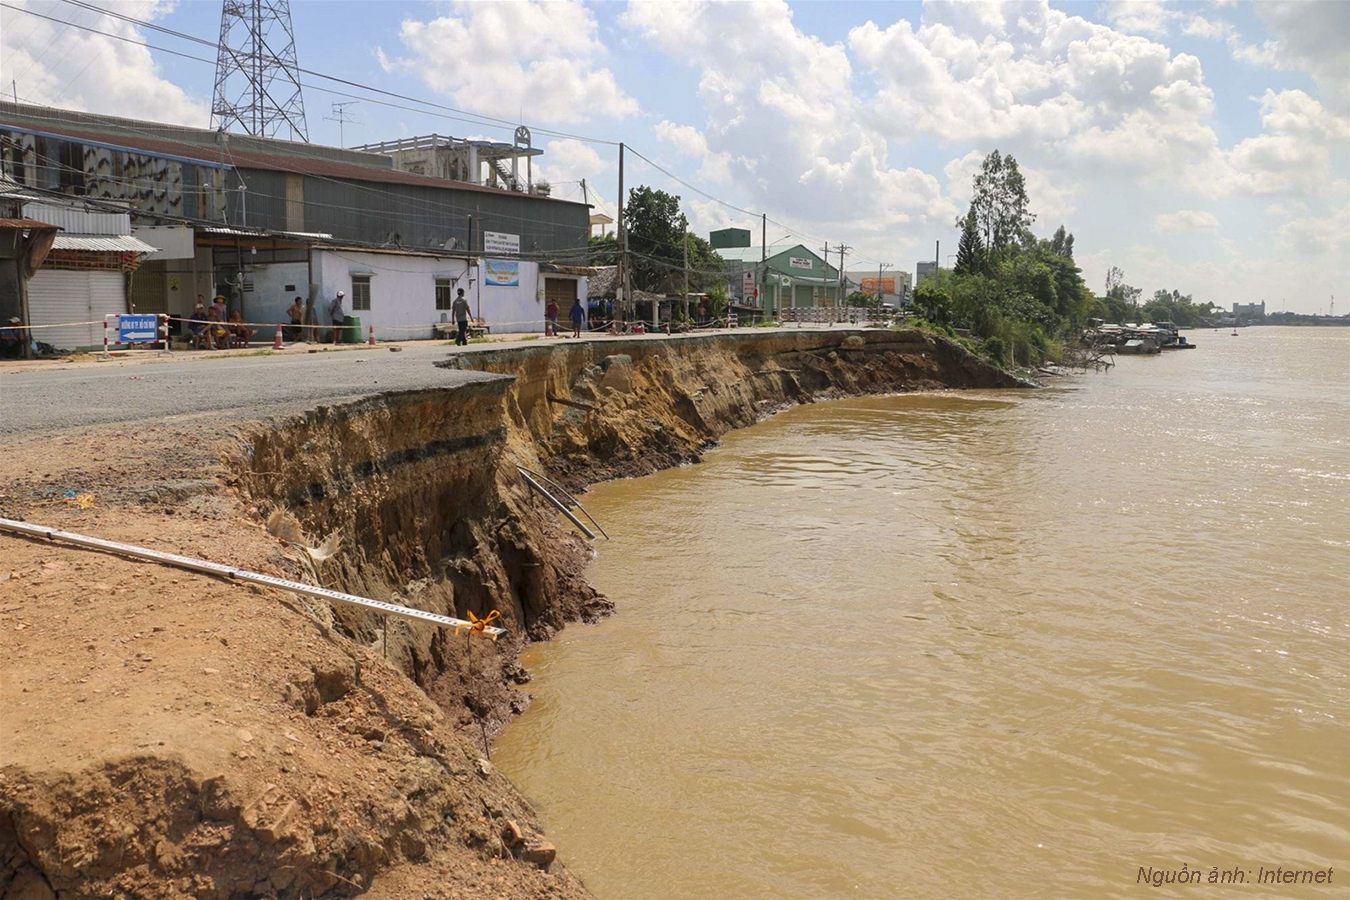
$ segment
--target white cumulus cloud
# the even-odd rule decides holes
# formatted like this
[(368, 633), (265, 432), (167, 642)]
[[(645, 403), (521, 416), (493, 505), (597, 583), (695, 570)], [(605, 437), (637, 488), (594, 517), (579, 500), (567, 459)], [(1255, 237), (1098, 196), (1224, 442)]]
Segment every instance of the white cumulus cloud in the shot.
[(1180, 210), (1172, 213), (1159, 214), (1155, 219), (1155, 229), (1165, 234), (1175, 234), (1218, 229), (1219, 222), (1212, 212), (1200, 210)]
[[(203, 127), (209, 126), (210, 111), (209, 98), (196, 97), (164, 77), (149, 49), (107, 35), (115, 35), (145, 42), (148, 36), (138, 27), (110, 16), (84, 11), (72, 18), (80, 24), (105, 34), (63, 26), (7, 8), (0, 32), (0, 81), (24, 101), (64, 108)], [(117, 4), (118, 11), (130, 17), (149, 21), (165, 17), (176, 5), (162, 0), (130, 0)], [(12, 0), (12, 5), (51, 16), (54, 4), (23, 0)]]
[(583, 122), (596, 118), (624, 118), (638, 113), (638, 104), (618, 84), (613, 72), (602, 63), (608, 52), (599, 38), (597, 22), (589, 9), (579, 2), (511, 2), (507, 3), (452, 3), (445, 13), (427, 21), (405, 19), (400, 28), (403, 56), (378, 51), (383, 68), (417, 78), (439, 93), (452, 97), (457, 106), (511, 120), (527, 109), (531, 120), (547, 123)]

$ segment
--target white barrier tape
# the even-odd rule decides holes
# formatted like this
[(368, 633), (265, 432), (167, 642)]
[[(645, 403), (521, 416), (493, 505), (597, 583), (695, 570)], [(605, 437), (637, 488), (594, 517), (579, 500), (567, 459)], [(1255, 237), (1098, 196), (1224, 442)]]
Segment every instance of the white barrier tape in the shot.
[(93, 320), (95, 321), (82, 322), (64, 323), (41, 325), (8, 325), (0, 324), (0, 329), (7, 328), (12, 328), (18, 330), (30, 330), (98, 325), (102, 324), (104, 320)]
[[(457, 630), (475, 628), (474, 623), (413, 608), (405, 607), (240, 569), (217, 563), (91, 537), (15, 520), (0, 518), (0, 530), (67, 543), (86, 548), (104, 550), (125, 556), (294, 592), (321, 599), (363, 607), (387, 614), (430, 623)], [(494, 640), (505, 633), (504, 629), (488, 626), (483, 632)]]

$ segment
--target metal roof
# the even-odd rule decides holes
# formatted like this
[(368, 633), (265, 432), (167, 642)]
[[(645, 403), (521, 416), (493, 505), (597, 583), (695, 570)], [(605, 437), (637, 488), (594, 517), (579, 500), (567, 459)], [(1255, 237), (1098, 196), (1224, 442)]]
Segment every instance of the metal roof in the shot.
[(148, 254), (157, 252), (158, 249), (134, 237), (128, 236), (99, 236), (58, 234), (54, 240), (53, 249), (92, 252), (144, 253)]
[[(726, 261), (737, 260), (744, 262), (761, 262), (761, 246), (748, 247), (718, 248), (713, 251)], [(791, 245), (771, 245), (768, 249), (767, 258), (771, 259), (775, 256), (796, 248), (801, 245), (795, 244)]]
[(575, 202), (509, 190), (415, 174), (375, 165), (364, 165), (328, 159), (260, 152), (226, 144), (224, 148), (194, 145), (186, 142), (123, 132), (104, 133), (71, 126), (64, 123), (46, 124), (39, 129), (20, 122), (0, 122), (0, 127), (74, 140), (103, 147), (151, 154), (213, 167), (249, 168), (307, 175), (314, 177), (452, 189), (501, 195), (526, 196), (534, 199), (571, 204)]
[(7, 230), (24, 229), (60, 231), (60, 226), (32, 219), (22, 218), (17, 219), (13, 218), (0, 218), (0, 229)]

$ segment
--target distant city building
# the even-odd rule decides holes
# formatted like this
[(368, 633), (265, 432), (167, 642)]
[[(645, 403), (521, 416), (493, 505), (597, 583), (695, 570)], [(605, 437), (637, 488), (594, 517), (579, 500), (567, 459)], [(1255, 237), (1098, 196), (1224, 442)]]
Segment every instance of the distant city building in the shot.
[(880, 294), (882, 302), (896, 306), (900, 306), (907, 303), (912, 294), (912, 274), (907, 271), (884, 270), (879, 277), (877, 269), (858, 268), (846, 271), (846, 277), (852, 282), (857, 284), (864, 294)]
[(1232, 308), (1234, 317), (1240, 317), (1244, 316), (1253, 317), (1265, 317), (1265, 301), (1258, 303), (1250, 303), (1246, 304), (1234, 303)]
[(916, 263), (916, 276), (915, 286), (921, 285), (927, 279), (933, 277), (937, 264), (935, 261), (920, 261)]

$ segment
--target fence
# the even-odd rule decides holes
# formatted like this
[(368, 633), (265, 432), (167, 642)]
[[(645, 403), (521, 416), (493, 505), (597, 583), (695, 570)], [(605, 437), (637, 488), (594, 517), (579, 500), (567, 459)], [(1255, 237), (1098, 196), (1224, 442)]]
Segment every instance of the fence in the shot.
[(892, 321), (894, 314), (885, 310), (862, 307), (784, 307), (781, 311), (781, 321), (785, 324), (852, 324), (887, 325)]

